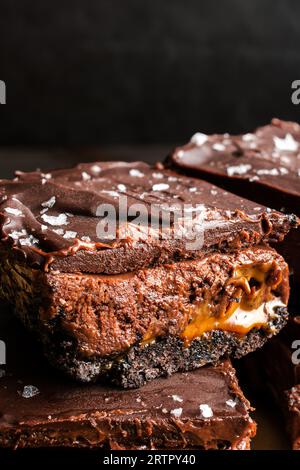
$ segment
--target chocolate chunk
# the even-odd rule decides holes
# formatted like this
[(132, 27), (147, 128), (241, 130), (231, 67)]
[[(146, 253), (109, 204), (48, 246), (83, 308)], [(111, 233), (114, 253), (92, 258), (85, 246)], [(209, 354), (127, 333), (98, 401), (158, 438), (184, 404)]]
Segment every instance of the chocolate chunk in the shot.
[[(67, 381), (48, 368), (41, 356), (27, 336), (15, 323), (14, 319), (2, 308), (0, 319), (1, 336), (7, 345), (8, 357), (7, 356), (6, 376), (0, 379), (0, 446), (13, 448), (34, 447), (61, 447), (127, 449), (249, 449), (250, 440), (255, 434), (255, 424), (249, 415), (250, 405), (239, 388), (233, 367), (227, 359), (216, 366), (205, 367), (193, 372), (177, 374), (169, 378), (155, 380), (138, 390), (121, 391), (115, 388), (102, 385), (80, 385)], [(24, 396), (22, 392), (25, 387), (33, 387), (40, 392)]]

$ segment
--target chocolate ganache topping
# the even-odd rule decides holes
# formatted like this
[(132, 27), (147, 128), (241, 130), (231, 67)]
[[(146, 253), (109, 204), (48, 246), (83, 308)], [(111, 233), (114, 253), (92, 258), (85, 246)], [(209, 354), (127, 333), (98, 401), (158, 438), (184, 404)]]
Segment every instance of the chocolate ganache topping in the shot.
[[(0, 248), (14, 253), (32, 267), (43, 269), (56, 269), (67, 272), (77, 271), (114, 274), (171, 261), (196, 257), (218, 245), (227, 248), (233, 245), (245, 246), (271, 240), (280, 240), (296, 222), (295, 218), (271, 210), (235, 196), (206, 182), (177, 174), (169, 170), (165, 170), (161, 164), (153, 167), (141, 162), (128, 163), (122, 162), (96, 162), (87, 164), (80, 164), (71, 169), (56, 170), (46, 173), (39, 170), (27, 173), (17, 172), (14, 180), (0, 180)], [(120, 200), (125, 198), (128, 208), (140, 203), (146, 208), (148, 216), (144, 228), (135, 223), (138, 211), (127, 212), (126, 218), (118, 221), (115, 236), (102, 234), (99, 238), (98, 225), (105, 215), (99, 208), (114, 207), (117, 217), (120, 213)], [(182, 210), (187, 203), (193, 208), (197, 205), (202, 215), (201, 224), (196, 225), (195, 238), (204, 233), (202, 245), (193, 250), (186, 248), (187, 234), (182, 229), (179, 236), (173, 236), (179, 230), (174, 221), (177, 212), (183, 219)], [(153, 205), (160, 208), (155, 217), (160, 221), (171, 220), (163, 235), (157, 227), (149, 229), (151, 209)]]

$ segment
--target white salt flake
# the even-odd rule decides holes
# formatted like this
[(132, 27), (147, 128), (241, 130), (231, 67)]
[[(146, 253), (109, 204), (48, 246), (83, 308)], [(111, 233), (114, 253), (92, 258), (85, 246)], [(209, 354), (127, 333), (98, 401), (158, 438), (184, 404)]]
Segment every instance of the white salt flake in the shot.
[(170, 414), (177, 418), (179, 418), (182, 414), (183, 409), (181, 408), (177, 408), (172, 410), (171, 409)]
[(218, 191), (213, 189), (210, 190), (211, 195), (216, 196), (218, 193)]
[(199, 405), (199, 406), (201, 414), (204, 418), (209, 418), (213, 416), (213, 412), (210, 406), (206, 404), (203, 404)]
[(216, 143), (212, 145), (212, 148), (217, 151), (224, 151), (225, 149), (225, 145), (224, 145), (220, 143)]
[(242, 140), (246, 142), (249, 141), (253, 140), (255, 139), (255, 135), (251, 133), (248, 133), (242, 136)]
[(83, 236), (82, 235), (81, 240), (87, 242), (91, 242), (91, 238), (88, 236)]
[(169, 182), (175, 182), (179, 179), (178, 178), (173, 176), (169, 176), (168, 179)]
[(9, 236), (15, 240), (17, 240), (21, 237), (26, 237), (28, 233), (27, 232), (25, 229), (23, 229), (19, 231), (15, 231), (15, 230), (10, 232)]
[(120, 197), (119, 193), (115, 191), (111, 190), (102, 190), (102, 193), (108, 194), (109, 196), (114, 197)]
[(7, 213), (13, 215), (18, 216), (22, 216), (23, 214), (21, 210), (14, 208), (8, 207), (4, 209)]
[(230, 399), (225, 402), (227, 406), (232, 407), (230, 408), (235, 408), (237, 403), (235, 400)]
[(62, 229), (53, 229), (53, 233), (54, 232), (59, 235), (63, 235), (64, 234), (64, 230)]
[(123, 184), (118, 184), (117, 189), (118, 187), (118, 190), (122, 192), (126, 191), (126, 186)]
[(195, 187), (191, 187), (190, 189), (189, 187), (189, 192), (196, 192), (197, 190), (197, 188)]
[(101, 171), (101, 167), (98, 165), (93, 165), (91, 168), (91, 170), (96, 173), (102, 172)]
[(137, 177), (141, 178), (145, 176), (140, 170), (136, 169), (131, 169), (129, 172), (130, 176)]
[(64, 238), (69, 239), (75, 238), (77, 236), (77, 232), (73, 231), (66, 231), (64, 235), (63, 236)]
[(19, 239), (19, 243), (23, 246), (29, 246), (40, 243), (39, 242), (39, 240), (32, 235), (30, 235), (26, 238), (21, 238)]
[(152, 191), (163, 191), (169, 189), (169, 185), (165, 183), (159, 183), (161, 184), (156, 184), (152, 186)]
[(45, 173), (47, 174), (41, 173), (41, 178), (48, 180), (52, 178), (52, 174), (50, 173)]
[(41, 226), (41, 230), (43, 231), (47, 230), (48, 227), (47, 226), (42, 224)]
[(260, 175), (266, 175), (275, 176), (279, 176), (280, 173), (278, 169), (276, 168), (272, 168), (274, 169), (261, 169), (257, 170), (257, 174)]
[(169, 411), (165, 408), (163, 408), (162, 411), (162, 413), (167, 414), (168, 412)]
[(176, 395), (172, 395), (172, 399), (175, 401), (179, 402), (183, 402), (183, 400), (180, 396)]
[(49, 208), (45, 208), (41, 210), (40, 213), (41, 215), (45, 213), (49, 210)]
[(161, 179), (165, 176), (161, 173), (157, 172), (152, 174), (153, 178), (160, 179)]
[(297, 151), (299, 146), (298, 142), (296, 141), (290, 133), (287, 133), (285, 137), (282, 139), (276, 136), (275, 135), (273, 139), (275, 145), (278, 150), (285, 151)]
[(207, 135), (203, 133), (197, 132), (191, 137), (190, 142), (196, 145), (197, 146), (201, 146), (208, 140), (208, 136)]
[(41, 203), (41, 206), (45, 208), (52, 208), (56, 202), (56, 198), (57, 197), (53, 196), (48, 200), (46, 201)]
[(66, 225), (68, 224), (67, 218), (66, 214), (62, 213), (57, 216), (50, 216), (46, 214), (42, 214), (41, 217), (45, 222), (53, 226)]
[(241, 165), (231, 166), (227, 167), (227, 174), (230, 176), (232, 176), (236, 174), (238, 175), (242, 175), (248, 172), (253, 167), (249, 164), (239, 164)]
[(24, 385), (23, 391), (21, 395), (24, 398), (31, 398), (39, 394), (40, 393), (39, 389), (35, 386), (31, 385), (26, 385), (25, 387)]
[(90, 176), (87, 172), (83, 171), (82, 174), (82, 179), (85, 181), (87, 181), (91, 179), (91, 174)]

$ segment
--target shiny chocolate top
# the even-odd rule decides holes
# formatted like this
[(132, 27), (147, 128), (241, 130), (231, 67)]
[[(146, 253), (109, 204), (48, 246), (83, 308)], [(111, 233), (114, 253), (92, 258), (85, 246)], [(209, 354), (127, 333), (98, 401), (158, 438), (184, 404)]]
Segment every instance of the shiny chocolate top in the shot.
[[(296, 221), (292, 218), (235, 196), (206, 182), (177, 174), (169, 170), (164, 170), (162, 165), (151, 167), (141, 162), (128, 163), (122, 162), (98, 162), (87, 164), (81, 164), (71, 169), (56, 170), (46, 173), (39, 170), (31, 173), (16, 172), (15, 180), (0, 180), (0, 249), (17, 256), (34, 268), (57, 269), (65, 272), (120, 273), (179, 259), (193, 258), (218, 246), (225, 249), (234, 246), (243, 246), (281, 238)], [(115, 211), (117, 223), (115, 232), (103, 230), (106, 226), (107, 210)], [(146, 212), (146, 218), (137, 220), (141, 206)], [(195, 244), (187, 244), (192, 240), (200, 242)]]
[[(299, 206), (300, 188), (300, 126), (296, 123), (282, 121), (274, 118), (270, 124), (257, 129), (252, 133), (241, 135), (217, 134), (209, 136), (201, 133), (196, 133), (191, 139), (189, 143), (176, 149), (170, 159), (172, 165), (183, 170), (197, 172), (200, 176), (204, 176), (228, 188), (229, 179), (232, 183), (233, 191), (244, 195), (246, 187), (238, 186), (238, 181), (248, 182), (252, 184), (247, 189), (247, 193), (252, 200), (263, 201), (270, 206), (280, 208), (284, 206), (286, 210), (300, 212)], [(259, 186), (273, 189), (272, 197), (268, 198), (268, 193), (256, 195)], [(280, 194), (276, 199), (276, 191)]]

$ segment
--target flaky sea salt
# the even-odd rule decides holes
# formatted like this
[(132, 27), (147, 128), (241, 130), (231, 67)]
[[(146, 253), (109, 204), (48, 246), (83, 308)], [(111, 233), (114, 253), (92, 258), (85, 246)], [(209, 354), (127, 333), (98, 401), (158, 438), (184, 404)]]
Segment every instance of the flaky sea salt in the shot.
[(52, 208), (56, 202), (56, 198), (57, 197), (53, 196), (48, 200), (46, 201), (41, 203), (41, 206), (45, 208)]
[(183, 402), (183, 399), (178, 395), (172, 395), (172, 399), (175, 401), (179, 402)]
[(77, 236), (77, 232), (73, 231), (66, 231), (64, 235), (63, 236), (64, 238), (69, 239), (75, 238)]
[(16, 208), (6, 207), (4, 210), (9, 214), (17, 216), (21, 216), (23, 215), (22, 211)]
[(162, 179), (164, 176), (162, 173), (156, 172), (152, 174), (153, 178), (160, 179)]
[(21, 237), (26, 237), (28, 234), (26, 230), (25, 229), (21, 229), (23, 230), (17, 231), (14, 230), (9, 233), (9, 236), (15, 240), (17, 240)]
[(170, 412), (171, 415), (177, 418), (179, 418), (182, 414), (183, 409), (181, 408), (175, 408), (177, 409), (172, 409)]
[(255, 135), (251, 133), (248, 133), (242, 136), (242, 140), (246, 142), (249, 141), (253, 140), (255, 139)]
[(204, 418), (209, 418), (213, 416), (213, 412), (210, 406), (206, 404), (200, 404), (199, 406), (201, 414)]
[(201, 146), (208, 140), (208, 136), (205, 134), (198, 132), (191, 137), (190, 142), (196, 145), (197, 146)]
[(39, 240), (32, 235), (31, 234), (26, 238), (20, 238), (19, 241), (20, 245), (25, 246), (29, 246), (40, 243), (39, 242)]
[(57, 229), (53, 229), (53, 233), (54, 232), (59, 235), (63, 235), (64, 234), (64, 230), (59, 228)]
[(298, 142), (296, 141), (290, 133), (287, 133), (285, 137), (282, 139), (276, 136), (273, 137), (275, 146), (278, 150), (285, 151), (297, 151), (299, 146)]
[(87, 242), (91, 242), (91, 238), (88, 236), (83, 236), (82, 235), (81, 240)]
[(102, 193), (108, 194), (109, 196), (114, 197), (118, 197), (120, 196), (118, 192), (111, 190), (102, 190)]
[(163, 191), (169, 189), (169, 185), (165, 183), (159, 183), (161, 184), (156, 184), (152, 186), (152, 191)]
[(31, 385), (28, 385), (24, 386), (21, 396), (24, 398), (31, 398), (39, 394), (40, 393), (39, 389), (35, 386)]
[(102, 172), (101, 171), (101, 167), (98, 165), (93, 165), (91, 168), (91, 170), (96, 173)]
[(41, 178), (43, 178), (47, 180), (48, 180), (52, 178), (52, 175), (53, 174), (49, 173), (44, 174), (46, 173), (41, 173)]
[(67, 225), (68, 223), (66, 214), (62, 213), (57, 216), (50, 216), (46, 214), (42, 214), (41, 217), (45, 222), (51, 225), (56, 226), (63, 225)]
[(212, 148), (217, 151), (224, 151), (225, 149), (225, 145), (224, 145), (220, 143), (216, 143), (212, 145)]
[(145, 176), (144, 175), (140, 170), (136, 169), (131, 169), (129, 172), (130, 176), (137, 177), (141, 178)]
[(82, 173), (82, 177), (83, 181), (87, 181), (91, 179), (91, 174), (90, 176), (87, 172), (83, 171)]
[(235, 408), (237, 403), (236, 402), (235, 400), (230, 399), (225, 402), (227, 406), (232, 407), (230, 408)]
[(241, 165), (231, 166), (227, 167), (227, 173), (229, 176), (238, 175), (242, 175), (248, 172), (253, 167), (249, 164), (239, 164)]
[(118, 190), (122, 192), (126, 191), (126, 186), (123, 184), (118, 184), (117, 189), (118, 187)]

